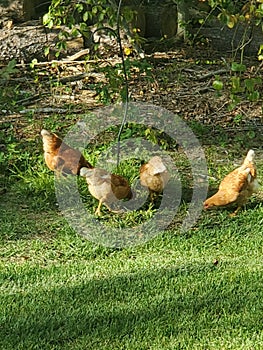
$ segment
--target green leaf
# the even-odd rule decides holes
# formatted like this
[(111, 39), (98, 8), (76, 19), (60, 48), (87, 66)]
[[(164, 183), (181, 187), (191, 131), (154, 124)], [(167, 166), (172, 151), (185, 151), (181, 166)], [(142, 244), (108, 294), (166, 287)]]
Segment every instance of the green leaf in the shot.
[(79, 34), (79, 30), (78, 29), (74, 27), (71, 32), (71, 34), (73, 37), (77, 37)]
[(57, 8), (55, 7), (61, 6), (61, 0), (53, 0), (52, 3), (52, 7)]
[(8, 63), (7, 68), (9, 71), (13, 70), (15, 68), (16, 64), (17, 63), (15, 59), (12, 60)]
[(44, 14), (43, 19), (43, 23), (44, 25), (48, 25), (50, 23), (51, 19), (51, 17), (49, 13), (45, 13), (47, 14)]
[(244, 81), (246, 89), (251, 92), (255, 89), (254, 88), (255, 84), (253, 79), (245, 79)]
[(244, 90), (241, 86), (241, 82), (240, 77), (235, 76), (231, 78), (232, 92), (236, 93), (241, 92)]
[(248, 97), (250, 101), (255, 102), (259, 100), (260, 99), (260, 95), (259, 91), (256, 90), (254, 91), (251, 93), (250, 93)]
[(215, 90), (219, 91), (223, 89), (223, 82), (219, 80), (214, 80), (212, 85)]
[(248, 134), (249, 139), (254, 139), (255, 137), (256, 136), (254, 131), (253, 130), (249, 130), (251, 131), (248, 131), (247, 136)]
[(84, 6), (83, 8), (83, 4), (78, 3), (77, 5), (76, 3), (76, 8), (79, 13), (83, 12)]
[(92, 8), (92, 12), (95, 16), (97, 14), (98, 10), (97, 6), (95, 6)]
[(44, 50), (44, 55), (47, 56), (49, 55), (50, 51), (50, 47), (45, 47)]
[(89, 31), (89, 29), (86, 23), (82, 22), (81, 24), (80, 22), (80, 32), (84, 32)]
[(258, 51), (258, 60), (263, 60), (263, 44), (261, 44)]
[(101, 22), (104, 20), (105, 15), (102, 11), (100, 14), (99, 12), (98, 21)]
[(87, 10), (83, 15), (83, 21), (86, 22), (87, 22), (87, 21), (89, 18), (89, 13)]
[(33, 69), (36, 63), (38, 62), (37, 59), (33, 59), (30, 64), (30, 67)]
[(231, 70), (235, 72), (242, 72), (246, 71), (246, 65), (240, 63), (234, 62), (233, 62), (231, 66)]
[(51, 19), (47, 25), (49, 29), (52, 29), (54, 25), (54, 21)]
[(235, 25), (237, 23), (237, 19), (236, 16), (232, 15), (230, 16), (228, 16), (227, 19), (227, 26), (232, 29)]

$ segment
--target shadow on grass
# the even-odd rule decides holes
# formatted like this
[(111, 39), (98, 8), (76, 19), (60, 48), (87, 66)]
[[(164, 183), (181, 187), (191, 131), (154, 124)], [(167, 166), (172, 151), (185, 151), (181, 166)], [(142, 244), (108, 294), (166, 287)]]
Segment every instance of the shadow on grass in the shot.
[[(194, 345), (195, 339), (199, 339), (201, 343), (216, 338), (224, 339), (226, 331), (233, 336), (248, 332), (261, 332), (263, 306), (261, 301), (263, 296), (261, 281), (263, 276), (262, 271), (254, 272), (238, 269), (231, 271), (206, 263), (202, 264), (191, 264), (176, 268), (159, 269), (151, 272), (143, 271), (139, 274), (121, 275), (109, 278), (94, 279), (86, 282), (84, 278), (73, 286), (68, 279), (64, 286), (50, 287), (44, 284), (33, 291), (27, 290), (26, 285), (15, 293), (10, 292), (2, 295), (5, 313), (1, 315), (0, 343), (6, 349), (61, 349), (79, 340), (86, 345), (85, 349), (91, 348), (106, 349), (149, 349), (149, 343), (160, 344), (165, 347), (174, 338), (174, 344), (181, 345), (180, 349), (187, 348), (182, 345)], [(71, 276), (73, 281), (77, 276)], [(57, 269), (58, 277), (61, 272)]]

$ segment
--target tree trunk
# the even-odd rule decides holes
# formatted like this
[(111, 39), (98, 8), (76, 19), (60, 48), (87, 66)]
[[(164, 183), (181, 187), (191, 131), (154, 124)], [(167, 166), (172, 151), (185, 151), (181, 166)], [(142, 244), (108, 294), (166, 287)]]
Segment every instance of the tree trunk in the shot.
[(27, 20), (37, 19), (45, 14), (48, 10), (49, 6), (51, 3), (51, 1), (45, 0), (23, 0), (23, 7), (24, 19)]

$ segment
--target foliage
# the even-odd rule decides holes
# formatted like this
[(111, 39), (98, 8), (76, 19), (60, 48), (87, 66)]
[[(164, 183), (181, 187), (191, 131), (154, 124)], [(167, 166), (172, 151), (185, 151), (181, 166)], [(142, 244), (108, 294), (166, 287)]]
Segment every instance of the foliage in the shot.
[[(127, 23), (132, 21), (134, 13), (132, 9), (126, 6), (123, 6), (119, 17), (117, 19), (118, 7), (117, 1), (111, 0), (90, 0), (80, 1), (82, 0), (73, 1), (53, 0), (48, 13), (44, 15), (43, 20), (44, 24), (50, 28), (57, 27), (61, 28), (59, 36), (59, 40), (56, 46), (57, 49), (56, 56), (59, 56), (60, 52), (66, 48), (66, 42), (69, 37), (75, 37), (81, 35), (85, 46), (90, 48), (90, 54), (85, 56), (88, 58), (95, 53), (98, 54), (97, 50), (99, 43), (94, 42), (93, 36), (95, 32), (99, 35), (106, 31), (109, 36), (114, 36), (115, 40), (119, 43), (120, 38), (118, 36), (117, 23), (127, 31), (132, 30)], [(104, 76), (104, 80), (95, 84), (90, 84), (90, 87), (95, 90), (99, 100), (105, 104), (120, 100), (124, 101), (126, 98), (126, 82), (123, 65), (125, 63), (127, 77), (130, 79), (136, 75), (144, 75), (146, 79), (151, 79), (150, 74), (151, 66), (145, 61), (132, 60), (128, 58), (133, 54), (132, 42), (139, 40), (138, 32), (132, 31), (133, 38), (130, 40), (131, 46), (123, 48), (126, 59), (122, 64), (118, 63), (113, 65), (109, 63), (106, 64), (94, 63), (96, 67), (96, 72), (100, 73)], [(49, 47), (45, 47), (45, 54), (49, 55)]]
[[(196, 4), (193, 0), (192, 6), (196, 8), (194, 19), (189, 18), (189, 22), (193, 24), (197, 21), (199, 27), (203, 27), (208, 23), (208, 28), (218, 24), (215, 18), (225, 25), (230, 29), (233, 29), (233, 38), (237, 35), (239, 31), (242, 31), (242, 36), (237, 47), (232, 50), (233, 59), (236, 59), (238, 54), (240, 53), (240, 61), (243, 62), (244, 53), (247, 45), (253, 40), (253, 36), (256, 35), (254, 29), (257, 28), (262, 31), (263, 25), (263, 4), (262, 0), (257, 1), (255, 0), (247, 0), (240, 2), (236, 0), (204, 0)], [(258, 55), (258, 59), (262, 61), (262, 45), (259, 44)], [(198, 38), (199, 30), (194, 33), (194, 39)], [(224, 38), (220, 39), (224, 41)]]
[(16, 73), (19, 71), (15, 68), (16, 64), (16, 62), (14, 59), (10, 61), (9, 62), (6, 67), (2, 68), (0, 71), (0, 79), (7, 80), (9, 80), (12, 74)]
[(19, 72), (19, 71), (16, 67), (16, 62), (13, 58), (13, 60), (10, 60), (8, 64), (0, 70), (0, 103), (2, 107), (7, 108), (11, 105), (13, 104), (14, 106), (17, 97), (19, 93), (19, 86), (18, 84), (15, 88), (9, 84), (11, 79), (15, 74)]
[(234, 1), (226, 0), (208, 0), (208, 2), (213, 9), (217, 9), (219, 11), (218, 18), (230, 28), (234, 28), (237, 23), (241, 23), (250, 24), (260, 25), (262, 21), (263, 13), (263, 3), (260, 1), (250, 0), (243, 2)]
[[(235, 108), (244, 98), (250, 101), (259, 101), (262, 97), (261, 87), (262, 83), (262, 79), (259, 74), (259, 69), (254, 72), (249, 71), (248, 67), (244, 63), (244, 54), (246, 46), (253, 38), (247, 39), (247, 33), (249, 28), (258, 27), (263, 27), (263, 2), (261, 1), (249, 0), (242, 2), (227, 0), (208, 0), (207, 2), (210, 6), (210, 11), (206, 18), (208, 20), (215, 17), (218, 19), (229, 28), (234, 30), (238, 28), (239, 24), (243, 29), (243, 35), (238, 48), (232, 50), (232, 59), (227, 67), (229, 70), (230, 76), (227, 81), (218, 75), (215, 75), (212, 85), (217, 95), (220, 95), (223, 89), (228, 92), (231, 101), (229, 105), (229, 110)], [(262, 60), (263, 54), (262, 56), (263, 45), (260, 45), (258, 52), (258, 59)], [(203, 26), (205, 22), (203, 19), (199, 21)], [(238, 59), (237, 55), (238, 51), (240, 54), (240, 59)]]
[(262, 83), (262, 78), (256, 74), (251, 74), (247, 69), (246, 65), (241, 63), (236, 62), (232, 62), (230, 70), (231, 74), (229, 80), (224, 83), (220, 76), (216, 75), (212, 85), (216, 92), (220, 94), (220, 93), (224, 88), (228, 90), (231, 99), (231, 103), (229, 105), (229, 110), (234, 109), (238, 103), (240, 103), (244, 98), (252, 102), (259, 101), (262, 97), (262, 93), (261, 89)]
[[(83, 38), (84, 46), (96, 49), (96, 46), (94, 42), (92, 30), (100, 29), (106, 25), (110, 28), (116, 28), (117, 20), (118, 20), (123, 24), (131, 21), (133, 14), (132, 10), (127, 10), (127, 7), (122, 13), (119, 19), (117, 19), (118, 6), (115, 0), (78, 0), (74, 1), (66, 0), (52, 0), (52, 2), (48, 13), (43, 16), (43, 23), (49, 28), (57, 27), (61, 28), (57, 45), (57, 51), (56, 55), (59, 56), (60, 52), (66, 48), (66, 40), (70, 37), (77, 37), (80, 33)], [(49, 54), (49, 48), (46, 48), (45, 53)], [(113, 31), (109, 31), (110, 36)]]
[[(220, 21), (226, 25), (231, 29), (235, 27), (240, 23), (245, 29), (243, 39), (240, 45), (241, 55), (241, 62), (246, 43), (246, 34), (249, 27), (258, 27), (262, 26), (263, 12), (263, 1), (248, 0), (243, 2), (228, 0), (208, 0), (208, 4), (210, 5), (211, 9), (211, 14), (215, 14)], [(261, 59), (260, 52), (261, 54), (261, 50), (259, 47), (259, 59)]]
[[(96, 64), (96, 72), (104, 74), (105, 81), (98, 82), (95, 84), (91, 84), (91, 88), (95, 90), (100, 101), (104, 104), (109, 104), (115, 101), (125, 101), (126, 97), (126, 91), (125, 80), (123, 71), (123, 67), (121, 63), (117, 63), (113, 65), (104, 63), (104, 65)], [(131, 81), (143, 76), (146, 81), (152, 81), (152, 76), (151, 72), (152, 68), (150, 64), (145, 60), (132, 60), (127, 57), (125, 61), (126, 72), (128, 80)]]

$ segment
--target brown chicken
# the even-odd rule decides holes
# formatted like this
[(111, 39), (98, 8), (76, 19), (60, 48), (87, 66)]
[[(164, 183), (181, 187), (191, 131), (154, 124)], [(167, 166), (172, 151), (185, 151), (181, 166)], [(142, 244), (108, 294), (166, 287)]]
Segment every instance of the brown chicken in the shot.
[(83, 167), (92, 168), (91, 164), (86, 160), (79, 150), (74, 149), (69, 146), (65, 143), (55, 134), (43, 129), (41, 132), (43, 143), (44, 155), (45, 161), (49, 169), (58, 173), (77, 175), (79, 175), (80, 169)]
[(142, 165), (140, 169), (140, 179), (141, 185), (148, 188), (150, 193), (151, 199), (153, 199), (154, 194), (157, 193), (161, 193), (165, 187), (170, 177), (166, 167), (163, 162), (161, 158), (159, 156), (155, 156), (150, 159), (148, 163)]
[[(97, 168), (89, 169), (84, 167), (80, 169), (80, 175), (85, 177), (90, 192), (92, 196), (99, 200), (99, 204), (95, 212), (95, 215), (101, 216), (101, 212), (100, 210), (103, 203), (110, 211), (115, 212), (110, 205), (122, 199), (132, 199), (132, 193), (131, 189), (127, 180), (119, 175), (112, 174), (103, 169)], [(116, 212), (120, 211), (115, 211)]]
[(255, 154), (253, 150), (249, 150), (245, 159), (242, 165), (227, 175), (221, 182), (219, 187), (218, 192), (204, 202), (204, 209), (209, 209), (215, 207), (219, 207), (231, 205), (236, 205), (237, 209), (230, 216), (235, 216), (242, 206), (246, 203), (248, 199), (259, 187), (257, 179), (257, 172), (256, 167), (254, 161)]

